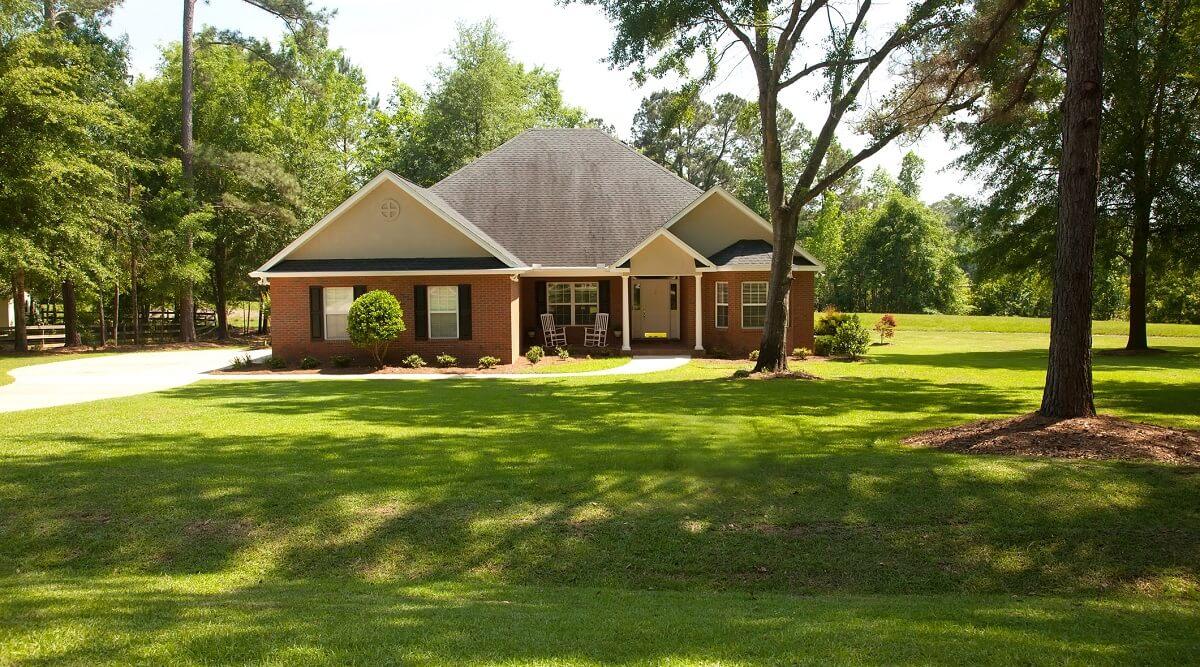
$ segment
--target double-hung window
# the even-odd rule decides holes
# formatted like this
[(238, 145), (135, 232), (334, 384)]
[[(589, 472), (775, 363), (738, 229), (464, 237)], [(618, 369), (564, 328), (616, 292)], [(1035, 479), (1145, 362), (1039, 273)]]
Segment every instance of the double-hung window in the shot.
[(322, 296), (324, 315), (324, 339), (329, 340), (348, 340), (347, 326), (349, 309), (354, 300), (354, 287), (324, 287)]
[(727, 282), (715, 282), (715, 326), (718, 328), (728, 328), (729, 299), (729, 291)]
[(457, 286), (430, 286), (428, 290), (428, 309), (429, 339), (459, 339), (459, 314), (458, 310), (459, 296), (459, 290)]
[(549, 282), (547, 286), (547, 312), (553, 314), (557, 325), (561, 326), (574, 325), (582, 325), (589, 326), (594, 324), (596, 315), (599, 310), (599, 282)]
[(767, 312), (767, 282), (756, 282), (742, 282), (741, 287), (741, 294), (742, 328), (747, 329), (764, 328)]

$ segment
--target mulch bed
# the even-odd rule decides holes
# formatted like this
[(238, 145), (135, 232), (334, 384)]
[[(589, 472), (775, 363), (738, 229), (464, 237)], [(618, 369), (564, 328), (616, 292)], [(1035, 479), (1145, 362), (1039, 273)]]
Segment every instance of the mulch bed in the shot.
[(1102, 416), (1061, 420), (1048, 418), (1035, 413), (1007, 419), (978, 421), (954, 427), (926, 431), (902, 440), (906, 444), (974, 454), (1004, 454), (1078, 459), (1107, 460), (1154, 461), (1200, 467), (1200, 431), (1170, 428), (1133, 422), (1109, 416)]
[[(372, 366), (326, 367), (315, 369), (300, 369), (293, 366), (283, 369), (271, 369), (259, 362), (250, 367), (241, 369), (228, 368), (211, 371), (212, 374), (297, 375), (356, 375), (367, 374), (378, 375), (401, 374), (434, 374), (463, 375), (513, 373), (529, 371), (534, 365), (521, 356), (511, 364), (501, 365), (486, 369), (470, 367), (457, 367), (443, 368), (432, 364), (419, 368), (411, 368), (399, 366), (388, 366), (377, 368)], [(536, 366), (540, 369), (589, 360), (589, 357), (571, 357), (565, 360), (552, 355), (542, 358)]]

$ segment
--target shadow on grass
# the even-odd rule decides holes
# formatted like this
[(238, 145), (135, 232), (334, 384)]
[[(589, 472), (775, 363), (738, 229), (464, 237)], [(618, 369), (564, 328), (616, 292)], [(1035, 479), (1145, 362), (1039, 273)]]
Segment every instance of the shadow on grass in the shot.
[[(1194, 630), (1199, 614), (1195, 602), (1071, 601), (1050, 598), (892, 597), (792, 597), (639, 592), (435, 584), (422, 587), (259, 584), (231, 592), (201, 594), (153, 589), (153, 585), (125, 580), (109, 583), (0, 584), (0, 630), (21, 640), (13, 646), (21, 657), (60, 662), (123, 661), (190, 662), (432, 662), (453, 664), (726, 662), (772, 664), (807, 662), (898, 663), (1147, 663), (1182, 664), (1195, 657), (1200, 641)], [(61, 641), (64, 628), (87, 641)]]
[(726, 380), (641, 379), (637, 381), (206, 383), (164, 393), (151, 404), (173, 409), (178, 401), (208, 420), (202, 430), (184, 421), (167, 434), (132, 423), (120, 432), (96, 433), (84, 423), (63, 436), (58, 425), (32, 426), (20, 437), (27, 441), (66, 440), (68, 452), (12, 458), (1, 470), (0, 575), (18, 572), (169, 574), (248, 572), (283, 578), (332, 577), (357, 581), (421, 581), (461, 578), (509, 584), (825, 593), (1092, 592), (1162, 587), (1169, 578), (1195, 590), (1200, 560), (1200, 477), (1162, 466), (978, 458), (899, 447), (895, 440), (914, 430), (1031, 409), (1021, 394), (973, 384), (939, 385), (908, 379), (843, 379), (820, 382), (733, 382)]

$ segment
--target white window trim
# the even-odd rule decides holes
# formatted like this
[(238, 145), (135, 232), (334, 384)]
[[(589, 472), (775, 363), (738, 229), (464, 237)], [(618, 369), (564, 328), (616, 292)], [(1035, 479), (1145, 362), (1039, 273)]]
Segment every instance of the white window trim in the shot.
[[(769, 294), (769, 286), (767, 281), (743, 281), (740, 288), (741, 292), (740, 314), (741, 316), (741, 328), (748, 330), (762, 330), (765, 325), (765, 317), (763, 326), (746, 326), (745, 308), (748, 306), (758, 306), (767, 307), (769, 300), (766, 295)], [(761, 284), (768, 289), (764, 294), (764, 301), (761, 303), (748, 303), (746, 300), (746, 286), (756, 284)]]
[[(322, 336), (323, 340), (332, 341), (344, 341), (349, 340), (348, 325), (347, 328), (347, 334), (344, 336), (333, 337), (329, 335), (329, 318), (331, 314), (336, 315), (340, 315), (343, 313), (330, 313), (329, 306), (330, 301), (328, 295), (330, 290), (349, 290), (351, 297), (351, 305), (353, 302), (353, 287), (335, 287), (322, 287)], [(348, 317), (348, 309), (346, 314)]]
[[(427, 289), (427, 305), (426, 309), (427, 323), (427, 328), (430, 340), (455, 340), (460, 338), (459, 299), (459, 288), (456, 286), (429, 286)], [(433, 336), (432, 314), (444, 314), (452, 312), (455, 316), (455, 331), (453, 336)], [(432, 306), (433, 302), (432, 293), (436, 289), (448, 289), (454, 291), (454, 307), (452, 311), (448, 310), (439, 310), (435, 311)]]
[[(718, 329), (729, 329), (729, 283), (726, 281), (719, 281), (714, 284), (714, 327)], [(718, 324), (718, 315), (720, 306), (725, 306), (726, 310), (726, 324), (722, 325)], [(725, 286), (725, 302), (720, 302), (720, 286)]]
[[(546, 283), (546, 313), (553, 313), (552, 306), (569, 306), (571, 315), (570, 322), (559, 326), (593, 326), (588, 324), (579, 324), (575, 323), (576, 311), (576, 306), (596, 306), (598, 315), (600, 303), (599, 281), (553, 281)], [(565, 285), (569, 286), (570, 301), (566, 303), (550, 303), (549, 293), (554, 285)], [(583, 285), (592, 286), (596, 294), (596, 302), (576, 302), (576, 285)]]

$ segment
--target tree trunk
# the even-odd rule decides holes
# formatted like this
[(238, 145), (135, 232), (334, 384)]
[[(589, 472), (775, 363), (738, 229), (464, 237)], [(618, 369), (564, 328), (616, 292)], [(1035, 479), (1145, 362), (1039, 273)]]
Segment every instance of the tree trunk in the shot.
[(131, 290), (130, 293), (130, 309), (133, 315), (133, 340), (134, 344), (139, 346), (143, 344), (143, 336), (141, 324), (141, 312), (138, 299), (139, 295), (138, 282), (138, 264), (136, 248), (131, 246), (130, 267)]
[(788, 357), (785, 348), (786, 302), (791, 286), (791, 263), (797, 235), (796, 220), (785, 207), (782, 156), (778, 138), (778, 96), (775, 85), (766, 72), (758, 71), (760, 119), (762, 124), (764, 176), (767, 182), (768, 203), (773, 231), (773, 253), (767, 299), (767, 315), (754, 372), (782, 372), (788, 370)]
[(113, 331), (114, 347), (119, 347), (120, 325), (119, 319), (120, 315), (120, 299), (119, 282), (114, 281), (114, 314)]
[[(193, 62), (194, 54), (193, 31), (195, 0), (183, 0), (183, 20), (181, 78), (182, 84), (181, 97), (182, 101), (181, 126), (181, 157), (183, 177), (186, 190), (190, 195), (193, 182), (193, 129), (192, 125), (193, 105)], [(180, 340), (184, 342), (192, 342), (196, 340), (193, 287), (189, 279), (182, 287), (180, 295)], [(189, 258), (194, 248), (194, 240), (189, 230), (186, 235), (186, 248)]]
[(12, 290), (14, 319), (13, 323), (14, 333), (14, 351), (19, 352), (27, 352), (28, 346), (25, 305), (26, 301), (24, 269), (17, 268), (12, 277)]
[(226, 261), (225, 243), (219, 239), (214, 242), (213, 249), (213, 283), (217, 322), (217, 339), (223, 341), (228, 339), (228, 327), (225, 265)]
[(1147, 321), (1147, 277), (1148, 243), (1150, 232), (1151, 203), (1148, 198), (1135, 193), (1134, 216), (1130, 262), (1129, 289), (1129, 330), (1126, 350), (1148, 350)]
[(77, 303), (74, 284), (72, 280), (65, 280), (62, 284), (62, 290), (66, 347), (78, 347), (82, 345), (82, 341), (78, 323)]
[(257, 334), (260, 335), (266, 333), (266, 320), (264, 311), (265, 301), (265, 293), (261, 286), (259, 288), (259, 296), (258, 321)]
[(99, 334), (100, 346), (103, 347), (107, 345), (107, 327), (104, 303), (105, 300), (102, 289), (99, 293), (98, 307), (99, 321)]
[(1069, 7), (1067, 88), (1063, 103), (1063, 152), (1059, 176), (1060, 208), (1056, 234), (1055, 276), (1048, 369), (1040, 413), (1047, 417), (1070, 418), (1094, 415), (1091, 363), (1091, 317), (1102, 95), (1102, 0), (1073, 0)]

